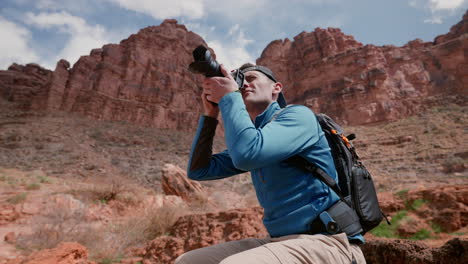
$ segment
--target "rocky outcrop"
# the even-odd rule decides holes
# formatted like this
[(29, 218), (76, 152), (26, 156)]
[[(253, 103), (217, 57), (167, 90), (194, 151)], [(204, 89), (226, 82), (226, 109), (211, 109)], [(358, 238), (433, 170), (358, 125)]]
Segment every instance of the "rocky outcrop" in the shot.
[[(285, 83), (285, 94), (289, 102), (304, 104), (317, 112), (327, 113), (343, 124), (363, 124), (396, 119), (416, 113), (424, 108), (449, 102), (466, 103), (468, 75), (464, 69), (468, 68), (464, 53), (468, 41), (467, 32), (467, 13), (463, 20), (452, 28), (448, 34), (438, 37), (431, 43), (414, 40), (401, 47), (364, 45), (335, 28), (317, 29), (312, 32), (302, 32), (291, 41), (287, 39), (273, 41), (266, 47), (257, 63), (272, 68), (281, 82)], [(190, 73), (186, 67), (192, 60), (191, 51), (200, 44), (206, 44), (201, 37), (189, 31), (175, 20), (168, 19), (158, 26), (147, 27), (117, 44), (109, 44), (91, 51), (88, 56), (82, 56), (73, 67), (65, 60), (59, 61), (53, 72), (34, 64), (23, 66), (14, 64), (6, 71), (0, 71), (0, 97), (16, 102), (23, 108), (72, 111), (98, 119), (126, 121), (152, 127), (188, 130), (195, 126), (201, 109), (199, 100), (201, 76)]]
[(468, 64), (465, 58), (465, 48), (468, 43), (467, 26), (468, 12), (459, 24), (455, 25), (448, 34), (437, 37), (433, 43), (425, 43), (420, 40), (411, 41), (402, 47), (365, 45), (357, 42), (350, 36), (344, 35), (340, 30), (332, 28), (316, 30), (308, 33), (304, 32), (295, 37), (292, 42), (288, 39), (272, 41), (263, 52), (257, 63), (271, 68), (285, 87), (284, 92), (289, 103), (304, 104), (317, 112), (326, 113), (344, 124), (363, 124), (381, 121), (398, 119), (415, 113), (427, 107), (453, 102), (466, 103), (468, 77), (466, 69)]
[(256, 206), (256, 208), (236, 209), (223, 212), (183, 216), (172, 226), (170, 232), (171, 236), (160, 237), (152, 241), (144, 248), (134, 253), (143, 257), (151, 263), (173, 263), (176, 257), (187, 251), (216, 244), (218, 243), (252, 237), (258, 238), (265, 237), (267, 233), (262, 223), (262, 210)]
[(378, 239), (369, 241), (361, 247), (365, 256), (367, 264), (385, 264), (389, 263), (410, 264), (441, 264), (445, 263), (449, 264), (456, 263), (466, 263), (468, 260), (468, 239), (462, 239), (456, 238), (449, 241), (440, 248), (432, 248), (422, 243), (408, 240), (388, 240)]
[(92, 264), (96, 263), (92, 261), (88, 261), (88, 253), (87, 249), (83, 246), (77, 243), (71, 242), (64, 242), (59, 245), (55, 248), (51, 249), (47, 249), (36, 252), (24, 259), (17, 259), (6, 262), (9, 264), (46, 264), (50, 263), (63, 264)]
[(16, 102), (19, 107), (23, 109), (30, 109), (34, 98), (47, 89), (54, 74), (53, 72), (42, 67), (36, 64), (31, 63), (24, 66), (23, 65), (13, 64), (9, 67), (7, 71), (0, 71), (0, 97), (10, 101)]
[(200, 183), (195, 181), (189, 180), (185, 171), (177, 166), (170, 164), (165, 164), (162, 173), (162, 189), (166, 195), (175, 195), (180, 197), (186, 201), (190, 201), (194, 199), (195, 196), (203, 195), (204, 192)]
[(30, 64), (26, 66), (12, 65), (8, 71), (0, 71), (0, 90), (2, 97), (22, 104), (24, 108), (71, 111), (80, 113), (97, 119), (114, 120), (123, 120), (147, 126), (188, 130), (196, 124), (201, 107), (199, 100), (201, 77), (188, 71), (188, 66), (193, 60), (191, 51), (200, 44), (207, 45), (202, 38), (171, 19), (167, 19), (160, 25), (145, 28), (117, 44), (109, 44), (97, 49), (92, 50), (88, 56), (82, 56), (70, 70), (70, 65), (65, 59), (58, 62), (55, 70), (52, 72)]
[[(317, 112), (327, 113), (343, 124), (363, 124), (401, 118), (416, 113), (424, 108), (449, 102), (466, 103), (468, 76), (464, 69), (468, 68), (464, 53), (468, 41), (467, 32), (467, 13), (462, 21), (453, 27), (449, 33), (438, 37), (432, 43), (414, 39), (402, 47), (363, 45), (336, 28), (318, 29), (312, 32), (302, 32), (291, 41), (287, 39), (273, 41), (266, 47), (257, 63), (272, 68), (281, 82), (285, 83), (285, 95), (290, 103), (304, 104)], [(23, 66), (14, 64), (6, 71), (0, 71), (0, 93), (3, 98), (17, 102), (24, 108), (59, 110), (78, 112), (97, 119), (122, 120), (144, 125), (162, 128), (190, 129), (196, 122), (201, 106), (197, 99), (200, 92), (200, 77), (188, 72), (187, 65), (192, 61), (191, 52), (198, 44), (206, 44), (201, 37), (191, 32), (174, 20), (166, 20), (159, 26), (147, 27), (117, 44), (109, 44), (91, 51), (90, 55), (81, 57), (71, 70), (68, 62), (61, 59), (53, 73), (34, 64)]]
[[(223, 242), (248, 238), (260, 238), (269, 236), (262, 223), (262, 211), (260, 207), (230, 210), (225, 212), (190, 215), (183, 216), (170, 228), (170, 236), (160, 237), (152, 241), (145, 247), (134, 252), (135, 255), (142, 257), (150, 263), (172, 263), (176, 257), (187, 251), (216, 244)], [(417, 227), (422, 226), (426, 227), (431, 222), (438, 223), (436, 219), (445, 217), (449, 222), (452, 218), (454, 222), (461, 223), (457, 228), (463, 228), (467, 227), (466, 218), (466, 201), (468, 186), (443, 186), (438, 188), (431, 188), (409, 191), (395, 196), (388, 193), (379, 194), (379, 198), (383, 211), (392, 214), (401, 210), (406, 210), (416, 221), (420, 215), (420, 222), (412, 222), (412, 226)], [(467, 253), (468, 239), (464, 236), (452, 239), (439, 248), (433, 248), (421, 242), (401, 239), (389, 239), (377, 238), (370, 234), (366, 234), (366, 244), (362, 247), (367, 263), (464, 263)], [(416, 207), (413, 201), (418, 201), (425, 201)], [(443, 210), (458, 213), (447, 214)]]
[(421, 190), (408, 191), (406, 204), (411, 206), (417, 201), (423, 204), (418, 208), (414, 208), (417, 214), (428, 223), (433, 223), (439, 225), (444, 232), (453, 232), (467, 226), (468, 224), (468, 185), (461, 185), (457, 186), (446, 186)]

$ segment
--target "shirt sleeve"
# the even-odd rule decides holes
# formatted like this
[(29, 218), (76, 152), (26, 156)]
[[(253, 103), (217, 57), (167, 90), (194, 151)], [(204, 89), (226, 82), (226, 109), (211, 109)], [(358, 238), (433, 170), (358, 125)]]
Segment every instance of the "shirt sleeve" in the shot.
[(245, 108), (245, 105), (240, 94), (236, 93), (231, 93), (224, 96), (219, 103), (224, 123), (226, 142), (232, 160), (235, 167), (244, 170), (251, 170), (266, 166), (272, 163), (276, 163), (298, 154), (316, 143), (319, 139), (321, 130), (317, 122), (310, 122), (317, 119), (311, 110), (303, 106), (295, 106), (286, 108), (272, 121), (262, 127), (256, 128), (252, 122)]
[(212, 155), (212, 151), (213, 141), (216, 129), (218, 123), (217, 119), (205, 116), (201, 116), (198, 127), (191, 149), (187, 172), (188, 177), (193, 180), (211, 180), (225, 178), (237, 174), (245, 172), (236, 168), (233, 164), (230, 156), (227, 150), (218, 154)]

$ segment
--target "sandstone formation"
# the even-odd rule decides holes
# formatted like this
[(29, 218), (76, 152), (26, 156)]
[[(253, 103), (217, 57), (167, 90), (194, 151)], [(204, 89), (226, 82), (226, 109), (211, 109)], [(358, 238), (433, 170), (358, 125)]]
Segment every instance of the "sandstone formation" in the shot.
[(434, 223), (440, 226), (444, 232), (452, 232), (460, 229), (468, 225), (468, 185), (461, 185), (457, 186), (446, 186), (435, 188), (408, 191), (406, 204), (412, 205), (416, 201), (420, 201), (425, 204), (418, 208), (415, 208), (416, 213), (428, 223)]
[(33, 98), (37, 95), (45, 90), (53, 77), (54, 73), (51, 71), (43, 68), (39, 65), (35, 64), (28, 64), (24, 66), (16, 64), (14, 64), (9, 67), (7, 71), (0, 71), (0, 96), (6, 100), (15, 102), (23, 109), (30, 109)]
[(438, 232), (444, 232), (448, 233), (465, 228), (468, 224), (468, 185), (450, 185), (440, 187), (419, 189), (400, 192), (397, 196), (388, 192), (379, 194), (379, 201), (382, 211), (391, 217), (400, 212), (405, 212), (405, 219), (399, 223), (396, 230), (399, 236), (405, 238), (410, 238), (414, 235), (422, 230), (431, 230), (436, 226)]
[(187, 176), (185, 171), (177, 166), (170, 164), (165, 164), (165, 165), (162, 171), (162, 189), (166, 195), (175, 195), (180, 197), (186, 201), (193, 200), (197, 195), (201, 195), (204, 193), (202, 187), (200, 183), (195, 181), (189, 180)]
[(197, 121), (201, 106), (199, 99), (201, 77), (188, 72), (188, 64), (193, 61), (191, 51), (200, 44), (206, 45), (201, 37), (189, 31), (175, 20), (167, 19), (159, 26), (146, 27), (118, 44), (109, 44), (97, 49), (92, 50), (88, 56), (82, 56), (72, 69), (67, 61), (62, 60), (57, 63), (56, 69), (52, 72), (31, 63), (25, 66), (13, 65), (6, 71), (0, 71), (0, 93), (3, 98), (19, 103), (25, 108), (52, 110), (60, 110), (76, 112), (98, 119), (115, 120), (123, 120), (148, 126), (163, 128), (190, 129)]
[(304, 104), (317, 112), (327, 113), (343, 124), (364, 124), (381, 121), (398, 119), (416, 113), (425, 108), (450, 102), (465, 103), (468, 92), (468, 63), (465, 58), (466, 48), (468, 44), (468, 11), (460, 23), (454, 26), (448, 34), (436, 38), (434, 42), (425, 43), (420, 40), (414, 40), (401, 47), (387, 46), (363, 45), (335, 28), (322, 29), (318, 28), (311, 32), (303, 32), (295, 37), (293, 41), (287, 39), (273, 41), (266, 47), (257, 63), (271, 68), (285, 87), (284, 92), (288, 103)]
[(468, 239), (460, 239), (456, 238), (447, 242), (446, 244), (439, 248), (431, 248), (424, 244), (419, 242), (404, 240), (388, 240), (378, 239), (369, 241), (361, 247), (366, 258), (367, 264), (385, 264), (389, 263), (410, 264), (441, 264), (445, 263), (449, 264), (458, 263), (468, 263)]
[(83, 246), (77, 243), (71, 242), (64, 242), (59, 245), (55, 248), (51, 249), (47, 249), (36, 252), (32, 254), (23, 260), (17, 259), (6, 262), (9, 264), (52, 264), (50, 263), (59, 264), (91, 264), (96, 263), (92, 261), (88, 261), (88, 254), (87, 249)]
[[(273, 69), (279, 80), (285, 84), (285, 94), (289, 103), (305, 104), (317, 112), (327, 113), (344, 124), (363, 124), (396, 119), (416, 113), (421, 109), (450, 102), (466, 103), (468, 77), (466, 70), (468, 66), (464, 55), (467, 43), (467, 12), (461, 22), (454, 26), (448, 34), (439, 36), (431, 43), (414, 40), (401, 47), (364, 45), (334, 28), (322, 29), (318, 28), (312, 32), (304, 32), (296, 36), (293, 41), (288, 39), (272, 41), (265, 49), (257, 62)], [(82, 56), (72, 69), (67, 61), (61, 59), (53, 72), (34, 64), (23, 66), (14, 64), (6, 71), (0, 71), (0, 96), (17, 103), (23, 108), (55, 111), (60, 110), (76, 112), (98, 119), (126, 121), (152, 127), (190, 130), (196, 124), (201, 107), (199, 100), (201, 76), (189, 72), (186, 67), (192, 60), (191, 51), (197, 46), (205, 43), (202, 38), (174, 20), (166, 20), (159, 26), (146, 27), (118, 44), (109, 44), (91, 51), (89, 56)]]
[(223, 242), (241, 239), (243, 238), (254, 237), (258, 238), (265, 237), (267, 233), (262, 223), (262, 210), (256, 206), (256, 208), (236, 209), (223, 212), (194, 215), (190, 215), (182, 217), (174, 224), (169, 232), (172, 236), (160, 237), (152, 241), (143, 249), (136, 253), (152, 263), (173, 263), (176, 257), (185, 252), (197, 248), (204, 247)]
[[(171, 236), (160, 237), (152, 241), (145, 247), (134, 253), (152, 263), (172, 263), (177, 256), (187, 251), (227, 241), (236, 240), (252, 237), (260, 238), (266, 237), (267, 233), (262, 223), (262, 213), (261, 208), (254, 208), (230, 210), (225, 212), (190, 215), (182, 217), (174, 224), (169, 232)], [(441, 188), (431, 188), (409, 191), (396, 196), (389, 193), (378, 194), (383, 211), (391, 215), (402, 210), (407, 210), (414, 221), (410, 225), (414, 227), (426, 227), (432, 222), (440, 224), (444, 231), (452, 232), (453, 228), (460, 229), (467, 226), (467, 208), (468, 186), (445, 186)], [(400, 239), (386, 239), (376, 238), (371, 235), (367, 236), (367, 242), (362, 248), (368, 263), (464, 263), (467, 253), (468, 241), (466, 237), (456, 238), (449, 241), (443, 246), (439, 248), (432, 248), (420, 242)], [(418, 200), (424, 201), (424, 205), (417, 208), (412, 208), (413, 202)], [(456, 226), (447, 225), (439, 219), (444, 219)]]

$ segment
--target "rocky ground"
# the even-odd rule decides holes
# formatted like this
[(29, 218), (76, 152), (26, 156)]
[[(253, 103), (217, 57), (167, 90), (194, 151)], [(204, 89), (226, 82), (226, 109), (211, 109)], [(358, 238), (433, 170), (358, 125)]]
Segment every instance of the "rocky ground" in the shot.
[[(267, 235), (261, 223), (261, 209), (256, 207), (256, 201), (248, 175), (199, 184), (187, 181), (184, 170), (187, 159), (192, 133), (136, 126), (125, 122), (100, 121), (62, 112), (49, 113), (17, 110), (12, 103), (0, 100), (0, 239), (0, 263), (170, 263), (179, 254), (188, 250), (220, 242), (249, 237), (259, 237)], [(357, 127), (347, 127), (346, 132), (358, 134), (355, 143), (364, 162), (374, 175), (383, 209), (391, 216), (392, 226), (382, 225), (366, 235), (368, 242), (363, 248), (369, 263), (461, 263), (466, 260), (468, 212), (467, 139), (468, 108), (449, 104), (400, 121)], [(216, 138), (215, 148), (220, 151), (224, 146), (221, 138)]]

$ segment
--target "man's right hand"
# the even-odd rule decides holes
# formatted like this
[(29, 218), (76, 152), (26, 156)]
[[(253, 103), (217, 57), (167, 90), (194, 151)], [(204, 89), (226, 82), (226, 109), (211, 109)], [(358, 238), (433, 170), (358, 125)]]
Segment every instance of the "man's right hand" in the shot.
[(202, 93), (202, 102), (204, 110), (204, 115), (207, 116), (217, 119), (217, 118), (219, 114), (219, 109), (218, 105), (207, 100), (207, 96), (208, 96), (206, 93)]

